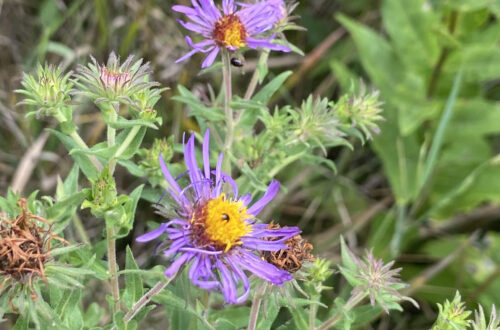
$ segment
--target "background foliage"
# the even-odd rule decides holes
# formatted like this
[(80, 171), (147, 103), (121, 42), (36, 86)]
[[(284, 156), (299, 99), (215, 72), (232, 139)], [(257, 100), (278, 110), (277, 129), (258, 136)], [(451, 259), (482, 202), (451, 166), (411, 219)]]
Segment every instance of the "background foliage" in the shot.
[[(437, 303), (453, 299), (457, 288), (470, 310), (481, 303), (489, 314), (491, 303), (500, 303), (500, 170), (498, 157), (500, 124), (500, 65), (500, 6), (497, 1), (477, 0), (379, 0), (316, 0), (301, 2), (296, 13), (301, 16), (299, 22), (308, 32), (291, 32), (286, 35), (306, 56), (272, 54), (270, 61), (270, 80), (288, 68), (285, 84), (270, 100), (272, 104), (300, 108), (300, 102), (310, 94), (334, 99), (361, 83), (379, 90), (384, 109), (381, 130), (365, 148), (342, 148), (323, 143), (329, 159), (336, 164), (336, 172), (327, 164), (313, 160), (289, 161), (279, 178), (285, 188), (274, 203), (280, 207), (267, 217), (279, 217), (281, 224), (298, 225), (315, 247), (314, 254), (339, 263), (339, 234), (343, 234), (350, 248), (358, 252), (373, 247), (375, 255), (403, 267), (402, 279), (411, 284), (406, 293), (420, 302), (420, 312), (405, 302), (404, 312), (391, 314), (391, 320), (382, 314), (372, 323), (382, 329), (394, 329), (396, 325), (412, 329), (427, 328), (435, 321), (438, 312)], [(164, 121), (159, 130), (146, 132), (145, 145), (152, 145), (155, 137), (172, 137), (169, 144), (181, 141), (183, 130), (199, 130), (198, 124), (186, 115), (186, 102), (194, 113), (192, 97), (208, 101), (212, 96), (210, 84), (221, 78), (210, 71), (199, 75), (199, 56), (187, 63), (173, 64), (185, 52), (184, 35), (170, 8), (174, 1), (45, 0), (41, 1), (8, 0), (0, 2), (0, 195), (6, 196), (8, 187), (25, 194), (38, 189), (44, 195), (54, 195), (61, 177), (68, 178), (64, 186), (73, 189), (72, 161), (56, 136), (47, 134), (44, 128), (55, 128), (55, 122), (25, 116), (30, 107), (16, 105), (21, 99), (13, 91), (19, 88), (23, 72), (33, 72), (38, 62), (61, 63), (64, 70), (74, 69), (78, 63), (87, 63), (90, 53), (102, 62), (113, 49), (124, 58), (131, 53), (150, 61), (157, 81), (168, 88), (155, 108)], [(133, 238), (144, 231), (147, 221), (155, 219), (149, 202), (142, 200), (138, 204), (134, 230), (118, 242), (118, 263), (124, 268), (135, 267), (126, 246), (130, 245), (141, 269), (148, 267), (150, 248), (135, 243)], [(94, 104), (82, 104), (74, 117), (85, 140), (92, 146), (105, 134), (105, 124)], [(184, 326), (196, 312), (188, 309), (170, 292), (157, 296), (157, 302), (168, 307), (173, 328)], [(146, 180), (137, 178), (119, 167), (116, 174), (118, 193), (129, 193)], [(88, 210), (78, 211), (92, 242), (102, 236), (102, 223), (95, 220)], [(257, 162), (276, 131), (269, 129), (262, 141), (244, 141), (238, 148), (254, 148)], [(249, 53), (236, 83), (243, 92), (249, 74), (258, 65), (254, 53)], [(335, 290), (324, 291), (322, 301), (328, 302), (342, 294), (343, 283), (330, 281)], [(68, 237), (81, 242), (77, 229), (69, 226)], [(143, 292), (126, 292), (131, 304)], [(89, 305), (87, 323), (97, 322)], [(349, 143), (359, 147), (360, 141), (352, 139)], [(129, 275), (125, 281), (141, 280)], [(261, 176), (270, 170), (263, 166)], [(77, 255), (83, 261), (87, 256)]]

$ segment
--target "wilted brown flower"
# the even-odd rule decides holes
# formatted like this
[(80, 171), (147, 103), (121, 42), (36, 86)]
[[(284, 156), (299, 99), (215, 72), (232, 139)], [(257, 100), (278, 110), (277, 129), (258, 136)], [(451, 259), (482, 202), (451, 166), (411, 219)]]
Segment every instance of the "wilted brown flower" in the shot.
[[(290, 249), (282, 249), (278, 251), (262, 251), (262, 257), (268, 262), (283, 270), (293, 273), (301, 269), (303, 263), (307, 261), (314, 262), (314, 258), (310, 251), (314, 247), (307, 240), (301, 237), (301, 235), (296, 235), (284, 242)], [(271, 222), (268, 226), (268, 229), (279, 229), (280, 225)], [(274, 237), (269, 240), (276, 240)]]
[(13, 279), (22, 284), (28, 283), (33, 300), (37, 298), (33, 290), (32, 283), (34, 277), (39, 276), (45, 281), (44, 265), (48, 260), (50, 256), (51, 246), (51, 240), (56, 239), (67, 244), (70, 243), (51, 233), (51, 227), (44, 229), (41, 224), (46, 224), (50, 225), (50, 222), (42, 217), (32, 214), (27, 211), (26, 199), (22, 198), (16, 203), (21, 207), (22, 211), (14, 220), (0, 219), (0, 275), (4, 276), (4, 280), (0, 285), (0, 292), (11, 279)]

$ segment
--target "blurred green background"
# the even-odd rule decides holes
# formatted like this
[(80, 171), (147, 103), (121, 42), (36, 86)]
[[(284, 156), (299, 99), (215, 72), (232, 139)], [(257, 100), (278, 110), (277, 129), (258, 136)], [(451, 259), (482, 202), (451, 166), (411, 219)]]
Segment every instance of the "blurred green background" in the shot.
[[(287, 38), (305, 52), (305, 56), (273, 53), (270, 59), (271, 77), (285, 70), (294, 72), (273, 102), (297, 106), (310, 94), (335, 100), (361, 81), (370, 88), (380, 90), (386, 120), (381, 125), (382, 133), (363, 147), (329, 149), (328, 157), (338, 165), (337, 174), (320, 164), (316, 166), (294, 163), (280, 179), (288, 190), (275, 201), (280, 222), (300, 226), (314, 245), (316, 255), (339, 261), (338, 247), (340, 234), (344, 235), (350, 247), (359, 252), (372, 247), (377, 256), (396, 261), (403, 269), (403, 280), (410, 283), (409, 292), (421, 305), (420, 311), (405, 303), (405, 313), (393, 313), (390, 318), (384, 315), (373, 324), (373, 328), (388, 329), (402, 328), (425, 329), (436, 319), (436, 303), (452, 298), (458, 288), (471, 310), (481, 303), (489, 311), (492, 303), (500, 304), (500, 160), (497, 156), (500, 151), (500, 22), (500, 2), (496, 0), (300, 0), (297, 22), (308, 30), (287, 32)], [(149, 132), (146, 147), (155, 137), (172, 136), (178, 140), (182, 131), (197, 129), (197, 124), (188, 118), (185, 105), (170, 100), (177, 92), (177, 84), (188, 86), (202, 98), (222, 79), (216, 73), (198, 75), (202, 56), (194, 56), (189, 62), (174, 64), (175, 60), (186, 52), (185, 32), (174, 20), (180, 17), (170, 9), (173, 4), (189, 1), (155, 0), (39, 0), (0, 0), (0, 192), (3, 196), (11, 185), (26, 195), (37, 189), (47, 195), (53, 194), (58, 176), (65, 177), (73, 162), (55, 137), (47, 137), (41, 132), (56, 124), (48, 120), (24, 119), (25, 107), (16, 105), (20, 100), (14, 90), (20, 87), (22, 72), (31, 72), (39, 62), (61, 64), (65, 70), (74, 70), (78, 63), (86, 63), (91, 54), (102, 63), (113, 49), (123, 57), (132, 54), (150, 61), (157, 81), (169, 88), (156, 108), (165, 121), (159, 132)], [(98, 110), (92, 104), (82, 104), (74, 118), (81, 127), (81, 134), (91, 146), (103, 136), (105, 127)], [(256, 64), (256, 53), (247, 52), (243, 69), (235, 70), (236, 94), (241, 94)], [(121, 168), (117, 180), (118, 188), (127, 191), (139, 181)], [(100, 235), (100, 226), (90, 215), (82, 213), (90, 237)], [(136, 222), (153, 214), (148, 203), (142, 202)], [(133, 234), (118, 245), (133, 244)], [(136, 256), (148, 252), (135, 245)], [(334, 289), (324, 301), (329, 302), (336, 294)], [(37, 153), (36, 146), (44, 148)]]

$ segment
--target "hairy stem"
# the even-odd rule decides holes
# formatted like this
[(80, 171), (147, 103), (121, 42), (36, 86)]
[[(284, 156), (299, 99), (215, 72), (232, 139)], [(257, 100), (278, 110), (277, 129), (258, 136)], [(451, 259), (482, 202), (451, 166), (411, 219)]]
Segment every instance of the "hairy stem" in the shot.
[[(114, 146), (115, 144), (116, 134), (116, 130), (109, 125), (107, 125), (107, 139), (108, 147), (110, 148)], [(114, 110), (115, 106), (114, 106), (109, 110), (110, 112), (110, 121), (115, 121), (117, 118), (117, 111), (119, 110)], [(109, 163), (109, 166), (110, 174), (113, 175), (116, 163), (112, 158)]]
[(111, 278), (110, 277), (111, 283), (113, 302), (113, 307), (114, 313), (119, 312), (119, 301), (120, 297), (119, 292), (119, 286), (117, 272), (116, 254), (115, 235), (115, 229), (114, 225), (108, 225), (107, 223), (106, 229), (108, 256), (108, 267)]
[[(317, 305), (313, 303), (314, 304), (310, 304), (309, 313), (309, 329), (314, 330), (316, 317), (317, 311)], [(317, 294), (313, 296), (311, 296), (311, 302), (316, 302), (318, 298)]]
[[(233, 112), (229, 104), (232, 98), (232, 89), (231, 72), (230, 55), (228, 50), (224, 50), (222, 55), (223, 63), (223, 82), (225, 90), (224, 97), (224, 108), (226, 119), (227, 132), (226, 135), (223, 149), (226, 154), (231, 148), (233, 142), (234, 128), (234, 123)], [(231, 173), (231, 162), (229, 157), (225, 157), (224, 168), (225, 172), (230, 175)]]
[[(244, 99), (250, 99), (253, 95), (257, 86), (259, 81), (259, 77), (260, 73), (258, 69), (256, 69), (253, 74), (251, 80), (249, 84), (246, 92), (244, 96)], [(258, 63), (267, 62), (267, 60), (269, 56), (270, 51), (269, 50), (265, 50), (263, 51), (262, 51), (259, 58)]]
[(159, 282), (145, 294), (134, 304), (132, 308), (124, 317), (124, 322), (127, 323), (149, 302), (152, 298), (160, 292), (172, 281), (175, 276), (171, 277), (173, 278), (169, 278), (166, 282)]
[(114, 171), (116, 164), (118, 159), (131, 143), (139, 131), (141, 127), (137, 125), (133, 127), (123, 142), (117, 150), (110, 161), (110, 171)]
[(251, 310), (248, 327), (247, 329), (250, 330), (255, 330), (256, 328), (258, 316), (263, 297), (267, 288), (267, 282), (262, 282), (258, 289), (256, 291), (253, 297)]
[[(87, 144), (85, 142), (80, 136), (75, 129), (70, 135), (70, 136), (81, 148), (85, 150), (89, 150), (89, 148)], [(97, 169), (98, 171), (102, 171), (102, 167), (103, 168), (101, 164), (97, 159), (96, 157), (92, 155), (88, 155), (88, 156), (90, 160)]]
[(317, 328), (317, 330), (324, 330), (329, 328), (333, 326), (342, 319), (342, 317), (352, 309), (358, 305), (366, 296), (365, 292), (360, 291), (354, 295), (349, 298), (349, 299), (343, 307), (342, 310), (339, 311)]

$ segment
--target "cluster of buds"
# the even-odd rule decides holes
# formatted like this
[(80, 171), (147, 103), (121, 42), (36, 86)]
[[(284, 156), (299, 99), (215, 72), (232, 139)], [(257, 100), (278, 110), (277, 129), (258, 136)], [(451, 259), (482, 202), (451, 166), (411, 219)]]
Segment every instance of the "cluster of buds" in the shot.
[(73, 88), (73, 84), (70, 80), (71, 72), (63, 74), (61, 68), (50, 65), (39, 65), (35, 74), (25, 74), (21, 83), (24, 89), (15, 90), (17, 93), (24, 94), (26, 98), (19, 104), (23, 104), (36, 107), (38, 110), (29, 112), (26, 116), (37, 115), (37, 117), (50, 115), (56, 117), (62, 122), (71, 120), (71, 113), (68, 106), (71, 101), (71, 93)]
[(143, 148), (138, 151), (138, 155), (140, 159), (139, 163), (139, 167), (143, 170), (150, 183), (155, 186), (163, 182), (164, 177), (160, 167), (159, 159), (160, 155), (164, 158), (165, 162), (169, 162), (172, 158), (174, 153), (173, 148), (173, 135), (168, 139), (155, 139), (152, 146), (147, 149)]
[(321, 147), (326, 155), (326, 150), (325, 146), (331, 146), (341, 144), (344, 140), (343, 138), (344, 134), (340, 129), (341, 124), (336, 114), (330, 106), (327, 99), (315, 98), (311, 95), (302, 105), (298, 111), (290, 110), (289, 112), (292, 117), (293, 132), (292, 143), (297, 140), (307, 145), (313, 145)]
[(353, 91), (341, 99), (335, 106), (335, 111), (336, 115), (340, 120), (342, 124), (361, 130), (366, 139), (372, 139), (372, 133), (379, 134), (380, 132), (377, 122), (384, 120), (384, 119), (381, 115), (382, 110), (381, 105), (383, 104), (379, 99), (379, 92), (377, 91), (368, 92), (362, 81), (359, 90), (357, 94)]
[(33, 279), (39, 277), (46, 281), (45, 270), (45, 265), (50, 257), (52, 238), (68, 244), (68, 242), (52, 233), (50, 223), (42, 217), (32, 214), (27, 211), (26, 199), (20, 199), (17, 204), (21, 208), (21, 212), (14, 220), (0, 219), (0, 275), (4, 277), (3, 281), (0, 284), (0, 293), (7, 289), (11, 284), (11, 280), (15, 280), (15, 283), (28, 284), (33, 300), (37, 297), (33, 289)]
[(399, 275), (401, 268), (391, 269), (394, 264), (394, 261), (384, 264), (383, 260), (375, 258), (372, 251), (367, 251), (363, 259), (358, 258), (347, 246), (342, 238), (342, 261), (343, 265), (339, 267), (341, 272), (350, 284), (354, 287), (351, 293), (353, 297), (368, 297), (372, 306), (379, 305), (388, 313), (390, 309), (402, 310), (398, 302), (405, 300), (411, 302), (414, 306), (418, 308), (418, 303), (411, 298), (401, 295), (398, 291), (408, 286), (400, 280)]
[(432, 330), (464, 329), (468, 328), (472, 321), (468, 319), (471, 314), (472, 313), (465, 308), (465, 303), (461, 301), (461, 297), (459, 292), (457, 290), (455, 297), (451, 302), (447, 300), (445, 301), (444, 305), (438, 304), (439, 314), (438, 318), (432, 328)]

